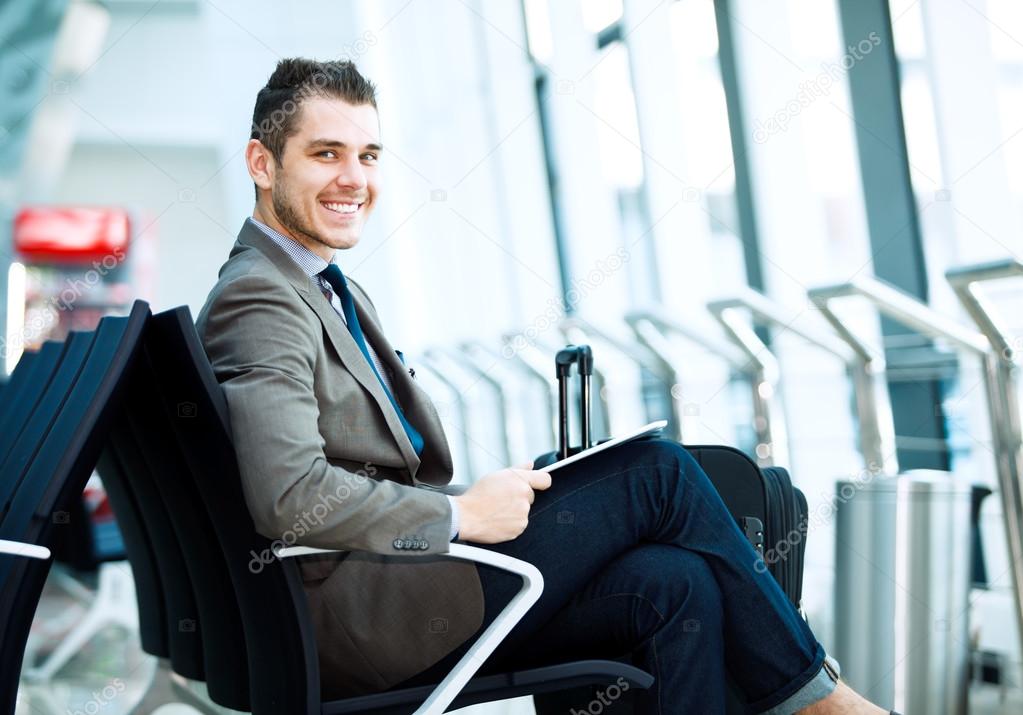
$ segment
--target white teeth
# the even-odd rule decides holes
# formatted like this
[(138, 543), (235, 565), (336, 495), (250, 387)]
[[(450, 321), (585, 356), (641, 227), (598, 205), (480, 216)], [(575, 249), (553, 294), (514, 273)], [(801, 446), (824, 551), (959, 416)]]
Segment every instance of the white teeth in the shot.
[(360, 208), (360, 204), (334, 203), (329, 203), (325, 202), (321, 204), (330, 210), (341, 213), (354, 213)]

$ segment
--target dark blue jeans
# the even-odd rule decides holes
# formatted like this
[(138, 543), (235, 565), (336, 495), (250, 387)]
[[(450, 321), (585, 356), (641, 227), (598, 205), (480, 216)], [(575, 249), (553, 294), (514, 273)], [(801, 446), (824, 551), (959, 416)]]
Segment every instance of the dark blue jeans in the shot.
[[(723, 713), (727, 673), (740, 688), (755, 713), (782, 703), (820, 672), (826, 653), (770, 574), (756, 566), (760, 558), (736, 524), (704, 472), (684, 448), (669, 440), (651, 439), (626, 444), (552, 473), (552, 487), (537, 492), (526, 529), (516, 540), (484, 547), (533, 563), (546, 579), (543, 595), (491, 657), (481, 672), (521, 669), (574, 659), (631, 657), (634, 663), (657, 678), (649, 691), (634, 692), (636, 713)], [(479, 566), (485, 600), (485, 629), (521, 586), (521, 579), (489, 567)], [(401, 686), (439, 681), (467, 649), (473, 639)], [(601, 695), (610, 702), (619, 688), (610, 687)], [(543, 455), (535, 465), (553, 462), (553, 455)], [(578, 712), (585, 712), (589, 703), (579, 703)]]

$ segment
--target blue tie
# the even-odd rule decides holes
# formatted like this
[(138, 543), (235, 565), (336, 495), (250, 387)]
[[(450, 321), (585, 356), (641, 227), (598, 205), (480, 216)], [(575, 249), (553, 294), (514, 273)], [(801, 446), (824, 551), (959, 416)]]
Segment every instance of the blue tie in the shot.
[(424, 439), (420, 434), (408, 421), (404, 415), (402, 410), (385, 384), (370, 355), (368, 347), (355, 310), (354, 300), (341, 270), (336, 264), (330, 263), (328, 267), (319, 273), (330, 285), (340, 300), (349, 331), (380, 383), (391, 404), (394, 408), (405, 431), (417, 455), (420, 455), (424, 446)]

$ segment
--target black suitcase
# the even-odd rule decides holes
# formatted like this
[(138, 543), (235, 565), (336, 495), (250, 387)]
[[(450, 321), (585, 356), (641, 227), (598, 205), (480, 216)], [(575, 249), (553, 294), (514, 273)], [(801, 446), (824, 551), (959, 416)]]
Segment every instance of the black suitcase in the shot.
[[(764, 559), (764, 565), (780, 585), (794, 606), (802, 613), (801, 595), (808, 520), (808, 510), (805, 495), (793, 485), (787, 471), (780, 467), (760, 468), (746, 453), (732, 447), (713, 445), (684, 445), (709, 477), (727, 507), (751, 543)], [(559, 433), (558, 460), (590, 446), (590, 381), (593, 365), (592, 349), (584, 345), (570, 345), (558, 352), (555, 362), (559, 389)], [(572, 708), (592, 700), (592, 687), (535, 697), (536, 712), (540, 715), (571, 712)], [(581, 446), (569, 447), (568, 424), (569, 382), (572, 365), (576, 365), (579, 376), (579, 401)], [(730, 694), (728, 713), (744, 713), (741, 696), (734, 686)], [(631, 712), (631, 704), (616, 701), (614, 712), (622, 715)]]
[(741, 450), (725, 446), (685, 445), (710, 478), (725, 504), (748, 538), (764, 559), (766, 567), (779, 583), (794, 606), (802, 612), (801, 598), (808, 515), (807, 501), (803, 493), (793, 486), (788, 471), (780, 467), (761, 468)]

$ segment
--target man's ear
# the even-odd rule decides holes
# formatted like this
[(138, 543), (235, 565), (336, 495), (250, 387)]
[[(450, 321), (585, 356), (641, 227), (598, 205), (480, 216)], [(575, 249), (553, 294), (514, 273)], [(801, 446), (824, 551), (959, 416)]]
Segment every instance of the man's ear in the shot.
[(247, 168), (251, 178), (259, 189), (270, 190), (272, 186), (274, 173), (276, 166), (273, 154), (257, 139), (250, 139), (246, 147), (245, 154)]

